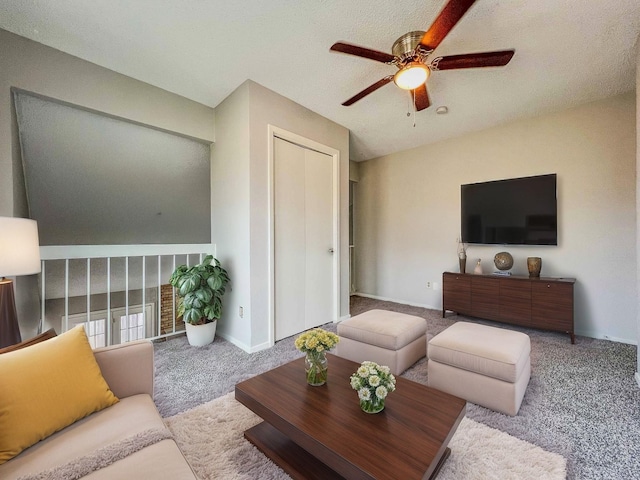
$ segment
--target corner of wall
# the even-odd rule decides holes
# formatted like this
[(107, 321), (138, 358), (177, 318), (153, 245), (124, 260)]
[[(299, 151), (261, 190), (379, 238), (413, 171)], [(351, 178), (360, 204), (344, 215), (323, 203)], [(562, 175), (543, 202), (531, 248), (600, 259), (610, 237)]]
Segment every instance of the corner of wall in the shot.
[[(636, 51), (636, 144), (636, 256), (637, 260), (636, 271), (637, 278), (636, 285), (636, 299), (635, 304), (638, 305), (638, 298), (640, 295), (640, 177), (637, 172), (640, 172), (640, 34), (636, 41), (635, 47)], [(637, 334), (638, 346), (637, 365), (635, 377), (640, 386), (640, 308), (638, 308), (637, 317)]]

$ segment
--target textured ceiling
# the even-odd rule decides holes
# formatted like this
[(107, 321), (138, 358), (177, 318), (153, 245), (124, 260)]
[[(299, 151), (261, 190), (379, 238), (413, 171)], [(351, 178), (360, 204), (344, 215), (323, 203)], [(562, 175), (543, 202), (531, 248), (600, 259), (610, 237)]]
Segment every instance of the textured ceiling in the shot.
[[(405, 0), (383, 1), (361, 0), (207, 0), (1, 0), (0, 5), (0, 27), (7, 30), (213, 107), (249, 78), (350, 129), (352, 160), (368, 159), (482, 129), (518, 118), (533, 116), (633, 90), (635, 85), (635, 51), (640, 28), (640, 0), (478, 0), (436, 50), (436, 56), (515, 48), (516, 54), (507, 67), (435, 72), (428, 83), (432, 107), (408, 118), (408, 94), (391, 83), (348, 108), (340, 103), (396, 69), (392, 66), (328, 51), (333, 42), (342, 41), (388, 52), (397, 37), (411, 30), (426, 30), (444, 5), (446, 0)], [(448, 105), (448, 115), (436, 115), (436, 106)]]

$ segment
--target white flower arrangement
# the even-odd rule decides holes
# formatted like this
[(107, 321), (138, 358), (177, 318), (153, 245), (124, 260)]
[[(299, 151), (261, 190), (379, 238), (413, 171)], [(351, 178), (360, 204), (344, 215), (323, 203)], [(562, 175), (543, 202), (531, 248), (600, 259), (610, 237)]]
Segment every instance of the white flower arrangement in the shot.
[(384, 408), (384, 401), (389, 393), (393, 392), (396, 387), (396, 380), (393, 374), (391, 374), (388, 366), (383, 366), (371, 361), (365, 361), (350, 378), (350, 383), (352, 388), (357, 391), (361, 406), (364, 411), (371, 413), (376, 413)]

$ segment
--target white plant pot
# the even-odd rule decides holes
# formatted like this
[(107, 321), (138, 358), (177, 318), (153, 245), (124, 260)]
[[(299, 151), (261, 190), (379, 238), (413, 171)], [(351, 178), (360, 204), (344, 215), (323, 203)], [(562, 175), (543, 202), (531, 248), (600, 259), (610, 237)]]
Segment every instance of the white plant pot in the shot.
[(186, 333), (189, 344), (193, 346), (204, 346), (213, 342), (215, 335), (217, 323), (217, 320), (210, 323), (199, 325), (195, 325), (185, 322)]

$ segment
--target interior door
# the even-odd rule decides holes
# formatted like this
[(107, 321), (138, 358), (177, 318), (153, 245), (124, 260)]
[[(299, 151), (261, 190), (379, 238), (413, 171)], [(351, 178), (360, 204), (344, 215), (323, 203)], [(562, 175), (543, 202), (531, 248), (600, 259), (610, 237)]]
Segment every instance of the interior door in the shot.
[(305, 149), (305, 251), (305, 330), (332, 321), (333, 289), (333, 223), (332, 178), (332, 157), (309, 149)]
[(333, 299), (333, 170), (333, 160), (331, 156), (308, 149), (276, 137), (274, 141), (274, 207), (275, 339), (279, 340), (316, 326), (332, 321)]

